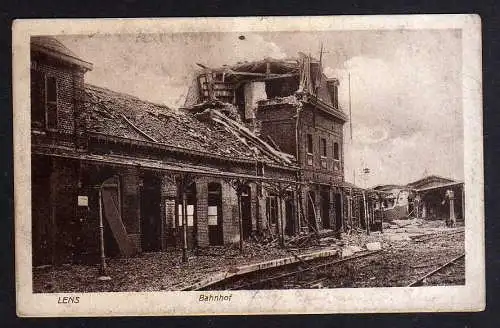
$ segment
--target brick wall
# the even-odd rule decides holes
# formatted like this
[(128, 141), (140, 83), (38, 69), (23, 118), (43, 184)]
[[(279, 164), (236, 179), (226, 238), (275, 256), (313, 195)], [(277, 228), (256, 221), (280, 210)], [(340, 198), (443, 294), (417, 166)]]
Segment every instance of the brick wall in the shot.
[(136, 248), (140, 253), (141, 249), (141, 240), (140, 236), (141, 230), (140, 197), (139, 184), (139, 171), (135, 168), (129, 168), (131, 169), (126, 169), (120, 172), (121, 180), (122, 204), (122, 220), (128, 235), (131, 240), (135, 245)]
[(229, 184), (225, 182), (221, 182), (222, 190), (222, 205), (223, 227), (223, 234), (224, 244), (235, 244), (239, 242), (240, 235), (239, 230), (238, 212), (238, 208), (237, 195), (235, 190)]
[(296, 115), (296, 108), (290, 104), (284, 104), (275, 106), (261, 107), (257, 112), (257, 118), (261, 123), (261, 129), (260, 134), (263, 139), (268, 142), (267, 136), (270, 136), (276, 143), (279, 147), (281, 151), (294, 155), (296, 154), (295, 141), (295, 118), (292, 116)]
[[(58, 112), (57, 116), (58, 120), (58, 132), (65, 134), (73, 134), (75, 130), (75, 107), (79, 113), (83, 111), (83, 103), (80, 101), (83, 99), (84, 75), (82, 71), (70, 67), (62, 63), (40, 55), (36, 52), (32, 52), (31, 64), (32, 70), (41, 75), (43, 81), (47, 77), (55, 77), (57, 81), (57, 100)], [(41, 94), (41, 99), (38, 99), (44, 107), (45, 96), (43, 89), (45, 84), (42, 82), (38, 87), (43, 88)]]
[[(306, 106), (301, 114), (301, 126), (299, 136), (300, 143), (299, 148), (301, 163), (301, 167), (304, 168), (304, 176), (306, 180), (328, 183), (338, 183), (343, 181), (344, 171), (343, 129), (341, 123), (325, 115), (313, 110), (310, 106)], [(313, 154), (312, 157), (312, 165), (308, 165), (307, 144), (307, 134), (312, 135)], [(320, 141), (323, 137), (326, 141), (326, 158), (321, 157)], [(336, 141), (339, 146), (339, 160), (334, 160), (334, 144)], [(322, 166), (322, 161), (326, 161), (326, 167)]]
[(199, 247), (205, 247), (209, 246), (208, 223), (208, 184), (207, 179), (203, 178), (198, 178), (196, 182), (197, 198), (196, 210), (197, 222), (197, 241)]

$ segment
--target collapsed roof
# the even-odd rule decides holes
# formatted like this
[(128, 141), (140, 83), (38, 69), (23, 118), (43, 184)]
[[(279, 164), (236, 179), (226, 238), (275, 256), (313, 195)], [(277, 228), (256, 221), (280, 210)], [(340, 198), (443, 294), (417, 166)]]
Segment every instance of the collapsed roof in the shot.
[(196, 72), (186, 97), (184, 108), (190, 108), (204, 101), (216, 99), (242, 107), (245, 102), (239, 94), (246, 83), (265, 82), (265, 91), (268, 99), (287, 97), (298, 93), (314, 95), (317, 101), (326, 106), (334, 112), (338, 112), (339, 119), (346, 120), (338, 105), (338, 96), (337, 91), (332, 93), (332, 88), (338, 87), (338, 79), (325, 77), (321, 62), (300, 52), (299, 57), (279, 60), (268, 58), (258, 61), (239, 63), (232, 66), (225, 65), (218, 68), (211, 68), (198, 63), (201, 69)]
[(204, 115), (198, 118), (193, 114), (181, 109), (175, 110), (163, 105), (148, 102), (127, 94), (120, 93), (92, 85), (85, 84), (85, 105), (88, 118), (87, 124), (90, 133), (148, 142), (183, 150), (187, 152), (194, 151), (208, 155), (217, 155), (229, 159), (239, 159), (264, 162), (270, 164), (292, 166), (292, 158), (288, 155), (280, 152), (258, 138), (239, 123), (216, 109), (211, 109)]

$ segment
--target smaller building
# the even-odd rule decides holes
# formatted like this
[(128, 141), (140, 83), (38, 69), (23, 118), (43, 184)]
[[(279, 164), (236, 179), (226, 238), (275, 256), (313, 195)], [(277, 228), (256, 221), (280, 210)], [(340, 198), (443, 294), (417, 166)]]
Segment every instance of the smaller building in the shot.
[(459, 181), (434, 175), (431, 175), (405, 185), (380, 185), (372, 188), (382, 195), (381, 209), (384, 211), (384, 219), (388, 221), (400, 219), (419, 218), (430, 220), (443, 220), (448, 222), (453, 225), (457, 222), (463, 223), (465, 219), (464, 212), (464, 183)]

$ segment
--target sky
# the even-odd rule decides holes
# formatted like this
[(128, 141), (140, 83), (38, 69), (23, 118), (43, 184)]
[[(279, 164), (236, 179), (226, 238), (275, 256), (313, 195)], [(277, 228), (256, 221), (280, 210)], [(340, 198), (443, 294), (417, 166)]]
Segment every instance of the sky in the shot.
[[(400, 30), (292, 32), (267, 32), (263, 33), (223, 32), (72, 36), (57, 36), (59, 40), (83, 59), (93, 63), (93, 70), (85, 74), (86, 82), (129, 94), (174, 108), (182, 106), (198, 62), (212, 68), (244, 61), (258, 60), (268, 57), (279, 59), (296, 56), (299, 51), (319, 58), (320, 47), (323, 43), (323, 65), (325, 73), (340, 80), (339, 101), (342, 108), (351, 118), (351, 122), (344, 125), (345, 180), (367, 187), (383, 184), (404, 184), (434, 174), (463, 181), (463, 142), (461, 34), (459, 30)], [(365, 175), (361, 173), (363, 168), (370, 168), (370, 173)]]

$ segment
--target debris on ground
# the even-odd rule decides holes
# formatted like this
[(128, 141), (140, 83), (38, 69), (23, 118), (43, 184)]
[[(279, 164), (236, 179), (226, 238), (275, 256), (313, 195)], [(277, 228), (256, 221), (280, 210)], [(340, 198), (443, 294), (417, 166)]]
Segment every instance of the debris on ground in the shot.
[(379, 242), (370, 242), (372, 243), (368, 243), (364, 246), (368, 249), (366, 250), (372, 251), (381, 250), (382, 248), (381, 243)]
[[(365, 249), (380, 247), (386, 252), (400, 254), (404, 257), (408, 250), (425, 251), (447, 254), (450, 250), (437, 242), (442, 237), (463, 245), (463, 227), (447, 228), (444, 222), (430, 221), (420, 225), (410, 225), (368, 234), (364, 232), (351, 231), (347, 233), (337, 234), (330, 230), (315, 232), (285, 239), (286, 248), (280, 247), (277, 236), (263, 237), (253, 236), (250, 241), (244, 242), (244, 250), (242, 254), (237, 246), (212, 246), (208, 248), (200, 248), (189, 252), (188, 262), (182, 263), (182, 251), (178, 249), (169, 249), (164, 252), (144, 253), (139, 256), (130, 258), (108, 258), (106, 275), (112, 280), (99, 281), (99, 265), (85, 265), (75, 264), (56, 267), (47, 266), (33, 269), (33, 289), (35, 293), (44, 292), (107, 292), (177, 290), (183, 286), (194, 284), (211, 276), (244, 265), (304, 254), (315, 251), (336, 249), (344, 258)], [(362, 265), (371, 265), (368, 260)], [(434, 249), (427, 249), (431, 244)]]

